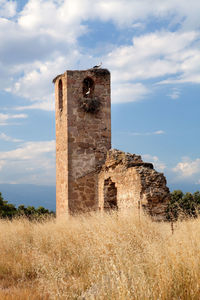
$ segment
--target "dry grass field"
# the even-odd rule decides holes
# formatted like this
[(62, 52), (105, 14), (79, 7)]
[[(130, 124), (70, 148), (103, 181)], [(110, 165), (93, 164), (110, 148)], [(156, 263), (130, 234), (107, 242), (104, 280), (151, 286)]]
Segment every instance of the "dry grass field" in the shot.
[(200, 299), (200, 219), (177, 222), (175, 226), (174, 234), (172, 235), (169, 223), (154, 223), (147, 217), (136, 213), (124, 212), (116, 214), (95, 214), (82, 217), (71, 217), (67, 220), (52, 220), (42, 223), (34, 223), (22, 219), (11, 221), (0, 221), (0, 299), (43, 299), (143, 299), (171, 299)]

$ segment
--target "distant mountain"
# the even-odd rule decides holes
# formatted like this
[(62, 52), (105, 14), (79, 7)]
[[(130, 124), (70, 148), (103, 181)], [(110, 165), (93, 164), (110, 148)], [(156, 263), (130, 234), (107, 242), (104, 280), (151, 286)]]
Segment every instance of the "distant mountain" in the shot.
[[(32, 206), (36, 207), (41, 206), (54, 211), (56, 210), (56, 186), (42, 186), (27, 184), (0, 184), (0, 191), (2, 194), (4, 199), (13, 204), (17, 206), (19, 205)], [(190, 192), (192, 193), (200, 189), (200, 185), (193, 184), (187, 183), (174, 183), (176, 184), (169, 183), (168, 186), (171, 192), (174, 190), (181, 190), (185, 193), (186, 192)]]
[(56, 187), (54, 186), (42, 186), (27, 184), (0, 184), (0, 192), (1, 192), (4, 199), (5, 200), (17, 206), (21, 205), (38, 207), (38, 206), (42, 206), (50, 210), (51, 210), (55, 211), (56, 207)]
[(193, 193), (199, 190), (200, 190), (200, 186), (199, 184), (185, 183), (170, 183), (166, 185), (169, 187), (171, 193), (172, 192), (175, 190), (180, 190), (184, 192), (184, 193), (188, 192)]

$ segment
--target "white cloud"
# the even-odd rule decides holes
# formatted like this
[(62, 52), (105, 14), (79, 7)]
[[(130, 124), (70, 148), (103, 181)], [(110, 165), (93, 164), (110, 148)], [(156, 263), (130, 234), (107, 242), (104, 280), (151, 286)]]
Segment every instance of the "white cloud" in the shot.
[(77, 51), (73, 51), (68, 57), (61, 56), (55, 57), (52, 61), (42, 62), (36, 62), (28, 66), (23, 76), (16, 80), (12, 87), (11, 87), (9, 91), (17, 95), (21, 96), (37, 103), (30, 105), (30, 109), (38, 108), (46, 110), (52, 110), (54, 107), (54, 86), (52, 83), (52, 81), (55, 76), (55, 74), (59, 74), (65, 71), (63, 68), (65, 65), (72, 66), (73, 62), (77, 59), (78, 55)]
[[(105, 58), (105, 62), (110, 68), (112, 71), (113, 82), (118, 82), (134, 80), (139, 80), (158, 78), (168, 75), (176, 75), (175, 79), (191, 81), (191, 76), (200, 75), (198, 66), (200, 66), (200, 53), (197, 43), (195, 47), (194, 44), (199, 38), (200, 34), (194, 31), (188, 32), (169, 32), (163, 31), (161, 32), (149, 33), (138, 37), (134, 37), (132, 46), (121, 46), (109, 53), (109, 55)], [(200, 83), (200, 76), (199, 81)]]
[(149, 154), (146, 154), (142, 155), (143, 160), (145, 160), (145, 161), (153, 163), (154, 166), (156, 170), (163, 172), (164, 169), (166, 169), (166, 166), (164, 162), (160, 161), (158, 157), (157, 156), (153, 156)]
[(18, 183), (48, 184), (55, 184), (55, 141), (53, 140), (51, 141), (27, 142), (15, 149), (10, 151), (0, 152), (0, 164), (2, 172), (0, 174), (0, 182), (9, 183), (13, 182)]
[(4, 161), (0, 161), (0, 172), (5, 164), (5, 162)]
[(7, 121), (15, 119), (22, 119), (27, 118), (27, 115), (25, 114), (8, 114), (0, 113), (0, 125), (6, 125), (8, 124)]
[(156, 135), (161, 135), (166, 133), (162, 130), (158, 130), (153, 133)]
[(181, 162), (178, 163), (174, 169), (173, 167), (173, 171), (179, 175), (180, 177), (187, 178), (191, 177), (196, 174), (199, 174), (200, 176), (200, 158), (198, 158), (194, 160), (192, 160), (188, 157), (183, 157)]
[(76, 42), (76, 38), (85, 32), (86, 28), (85, 26), (81, 25), (81, 20), (87, 19), (88, 9), (91, 1), (79, 0), (73, 0), (57, 1), (51, 0), (47, 1), (41, 0), (29, 0), (27, 4), (22, 11), (18, 20), (19, 25), (25, 30), (31, 32), (37, 32), (40, 34), (46, 34), (54, 38), (57, 42), (61, 41), (65, 41), (65, 43), (72, 43)]
[(180, 93), (181, 95), (180, 89), (176, 88), (172, 88), (171, 92), (168, 96), (172, 99), (177, 99), (180, 97)]
[(18, 111), (28, 110), (39, 109), (47, 111), (54, 111), (55, 109), (54, 97), (50, 97), (52, 98), (47, 99), (47, 101), (40, 102), (38, 101), (33, 104), (24, 106), (20, 106), (14, 107), (12, 108)]
[[(152, 17), (156, 17), (157, 20), (163, 18), (166, 20), (170, 19), (171, 24), (178, 23), (182, 25), (184, 29), (185, 28), (189, 29), (194, 28), (198, 28), (200, 23), (199, 17), (199, 13), (200, 7), (199, 1), (193, 0), (189, 1), (185, 0), (161, 0), (163, 1), (157, 0), (116, 0), (101, 0), (97, 1), (83, 1), (85, 5), (87, 2), (90, 6), (92, 13), (97, 16), (104, 21), (113, 20), (118, 26), (129, 26), (134, 23), (140, 21), (148, 21)], [(88, 9), (88, 13), (90, 16), (90, 12)]]
[(138, 29), (139, 28), (140, 29), (144, 29), (145, 28), (145, 24), (140, 22), (136, 23), (135, 23), (130, 27)]
[(3, 17), (7, 18), (12, 17), (16, 14), (16, 9), (17, 5), (16, 1), (10, 1), (4, 0), (0, 0), (0, 17)]
[(121, 84), (113, 84), (112, 91), (112, 100), (114, 103), (127, 102), (132, 102), (137, 101), (144, 98), (150, 92), (146, 86), (140, 83), (134, 83), (136, 84), (130, 83), (123, 83)]
[(15, 161), (16, 160), (28, 160), (36, 158), (38, 155), (54, 151), (55, 149), (55, 141), (44, 141), (46, 142), (40, 141), (42, 142), (28, 142), (24, 144), (20, 147), (14, 150), (9, 151), (5, 152), (0, 152), (0, 159), (7, 159)]
[(145, 136), (158, 135), (162, 135), (166, 133), (162, 130), (156, 130), (158, 131), (148, 132), (128, 132), (129, 135), (136, 136)]
[(13, 138), (9, 136), (4, 133), (0, 133), (0, 140), (8, 141), (9, 142), (22, 142), (22, 140)]

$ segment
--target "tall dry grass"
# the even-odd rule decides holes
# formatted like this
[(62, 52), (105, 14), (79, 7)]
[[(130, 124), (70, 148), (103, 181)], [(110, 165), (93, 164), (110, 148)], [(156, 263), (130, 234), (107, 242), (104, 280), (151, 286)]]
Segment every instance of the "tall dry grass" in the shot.
[(138, 216), (138, 212), (124, 212), (116, 214), (96, 214), (79, 217), (72, 217), (67, 220), (54, 220), (43, 223), (32, 223), (26, 220), (0, 221), (0, 299), (108, 299), (200, 299), (200, 219), (184, 221), (176, 224), (173, 236), (168, 223), (155, 223), (145, 216)]

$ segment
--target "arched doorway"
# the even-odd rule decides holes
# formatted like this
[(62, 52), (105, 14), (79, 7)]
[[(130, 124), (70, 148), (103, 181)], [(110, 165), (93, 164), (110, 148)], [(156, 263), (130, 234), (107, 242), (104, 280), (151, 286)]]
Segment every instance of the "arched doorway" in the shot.
[(117, 188), (115, 187), (115, 183), (112, 181), (110, 177), (104, 181), (104, 210), (109, 210), (118, 209), (117, 202)]

